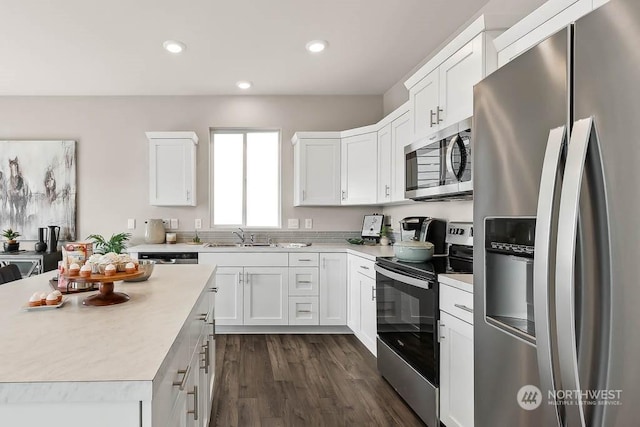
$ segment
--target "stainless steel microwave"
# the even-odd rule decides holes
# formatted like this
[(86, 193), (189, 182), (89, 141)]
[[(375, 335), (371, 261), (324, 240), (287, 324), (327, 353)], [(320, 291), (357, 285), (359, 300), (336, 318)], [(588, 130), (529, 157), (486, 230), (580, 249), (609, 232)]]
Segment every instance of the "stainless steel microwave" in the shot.
[(431, 136), (417, 141), (405, 147), (405, 197), (414, 200), (431, 200), (456, 198), (463, 199), (471, 198), (473, 189), (471, 165), (472, 161), (471, 148), (471, 118), (448, 127)]

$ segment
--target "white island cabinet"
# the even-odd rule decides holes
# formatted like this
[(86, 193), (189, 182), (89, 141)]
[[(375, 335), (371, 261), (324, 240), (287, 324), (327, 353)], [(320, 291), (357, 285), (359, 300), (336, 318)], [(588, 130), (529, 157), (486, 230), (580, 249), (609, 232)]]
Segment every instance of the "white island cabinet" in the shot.
[(128, 293), (130, 300), (126, 303), (103, 307), (87, 307), (81, 303), (90, 293), (65, 295), (66, 303), (60, 308), (26, 312), (23, 307), (33, 293), (50, 291), (49, 280), (52, 275), (41, 275), (9, 283), (0, 287), (0, 341), (4, 344), (0, 356), (0, 426), (97, 427), (141, 427), (208, 426), (214, 380), (215, 340), (213, 310), (215, 295), (214, 280), (215, 266), (205, 265), (156, 266), (148, 281), (132, 283), (116, 282), (116, 291)]

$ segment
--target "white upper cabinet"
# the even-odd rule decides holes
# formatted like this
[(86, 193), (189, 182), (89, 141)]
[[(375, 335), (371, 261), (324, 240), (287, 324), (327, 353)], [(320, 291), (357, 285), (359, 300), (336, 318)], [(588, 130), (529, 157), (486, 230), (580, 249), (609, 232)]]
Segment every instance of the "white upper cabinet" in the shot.
[(534, 11), (515, 24), (501, 35), (495, 39), (495, 45), (498, 52), (498, 66), (502, 66), (524, 52), (596, 8), (608, 2), (610, 0), (549, 0)]
[(196, 149), (198, 138), (195, 132), (145, 132), (149, 142), (149, 196), (151, 205), (164, 206), (196, 206)]
[(341, 166), (340, 162), (341, 148), (341, 140), (337, 132), (335, 137), (331, 137), (325, 132), (325, 137), (320, 137), (316, 134), (304, 132), (295, 134), (293, 139), (294, 149), (294, 206), (307, 206), (340, 205)]
[(500, 31), (490, 31), (485, 16), (481, 16), (455, 38), (410, 78), (405, 82), (410, 98), (412, 141), (426, 136), (472, 116), (473, 112), (473, 86), (497, 68), (497, 54), (493, 46), (493, 39)]
[(391, 161), (392, 147), (392, 134), (391, 123), (389, 123), (382, 127), (378, 132), (378, 184), (377, 199), (378, 203), (386, 203), (391, 201), (392, 179), (392, 165)]
[(384, 119), (388, 122), (378, 131), (378, 203), (389, 203), (407, 201), (404, 196), (405, 184), (405, 164), (404, 147), (411, 142), (411, 137), (409, 103), (408, 102), (392, 113), (392, 120)]
[(370, 132), (362, 134), (344, 137), (342, 141), (341, 160), (341, 204), (345, 205), (362, 204), (376, 204), (377, 200), (377, 132)]

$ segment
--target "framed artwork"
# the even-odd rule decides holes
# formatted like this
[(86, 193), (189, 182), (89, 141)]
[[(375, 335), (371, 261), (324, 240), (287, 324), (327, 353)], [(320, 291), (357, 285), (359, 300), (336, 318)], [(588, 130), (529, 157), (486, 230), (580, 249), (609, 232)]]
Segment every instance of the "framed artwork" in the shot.
[(76, 141), (24, 141), (0, 141), (0, 230), (10, 228), (21, 233), (20, 240), (38, 240), (38, 228), (53, 225), (60, 226), (60, 240), (76, 240)]

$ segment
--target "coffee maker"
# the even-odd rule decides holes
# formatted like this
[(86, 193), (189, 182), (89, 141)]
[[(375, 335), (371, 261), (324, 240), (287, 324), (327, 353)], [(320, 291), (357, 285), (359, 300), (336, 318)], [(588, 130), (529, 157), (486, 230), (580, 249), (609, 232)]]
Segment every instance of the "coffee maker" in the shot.
[(446, 247), (445, 243), (446, 231), (446, 222), (442, 220), (428, 217), (419, 216), (403, 218), (400, 222), (401, 230), (401, 241), (407, 241), (414, 240), (430, 242), (434, 244), (434, 254), (446, 254)]

